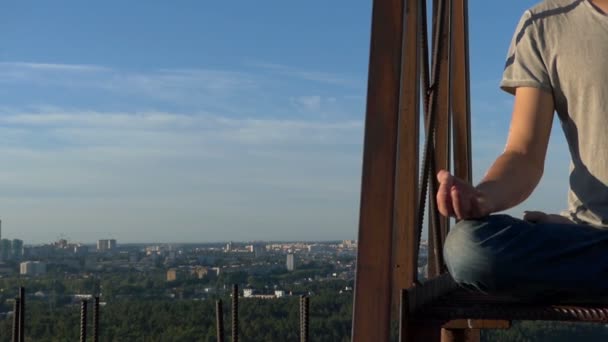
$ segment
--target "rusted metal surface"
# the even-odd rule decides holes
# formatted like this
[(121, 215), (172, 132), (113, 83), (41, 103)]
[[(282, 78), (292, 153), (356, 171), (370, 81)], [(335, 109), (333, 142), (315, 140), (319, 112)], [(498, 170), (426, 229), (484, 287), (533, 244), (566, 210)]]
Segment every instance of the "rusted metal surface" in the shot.
[[(429, 63), (426, 0), (375, 0), (373, 6), (371, 46), (365, 133), (358, 252), (353, 321), (353, 341), (385, 341), (389, 339), (391, 319), (397, 319), (400, 327), (399, 340), (439, 340), (441, 336), (441, 325), (448, 321), (429, 320), (428, 324), (420, 325), (417, 315), (437, 299), (455, 289), (456, 285), (445, 271), (441, 248), (449, 229), (449, 220), (439, 216), (436, 206), (436, 170), (449, 169), (453, 151), (455, 173), (463, 179), (470, 180), (470, 117), (468, 79), (468, 54), (466, 23), (466, 0), (433, 0), (433, 29), (432, 68)], [(428, 198), (430, 245), (429, 276), (433, 279), (421, 285), (417, 278), (417, 268), (424, 213)], [(420, 98), (421, 92), (424, 103), (425, 140), (422, 157), (419, 156), (420, 126)], [(457, 92), (452, 88), (453, 82), (467, 85)], [(475, 339), (475, 329), (463, 333), (470, 339)], [(448, 329), (444, 334), (458, 335), (462, 332)], [(399, 317), (391, 315), (391, 301), (395, 310)], [(451, 123), (453, 109), (456, 113), (452, 130)]]
[(352, 341), (385, 341), (389, 339), (391, 316), (392, 249), (397, 139), (402, 48), (402, 37), (404, 13), (403, 0), (376, 0), (373, 4), (371, 44), (364, 145), (358, 244), (357, 271), (355, 286)]
[(409, 307), (409, 314), (416, 314), (419, 309), (443, 297), (447, 294), (453, 293), (458, 287), (458, 286), (447, 272), (443, 274), (407, 291)]
[(82, 300), (81, 302), (80, 315), (80, 342), (86, 342), (87, 340), (87, 310), (88, 304), (87, 300)]
[(224, 342), (224, 332), (223, 311), (223, 305), (222, 300), (217, 300), (216, 303), (216, 341), (219, 342)]
[(421, 322), (412, 320), (412, 315), (409, 311), (410, 304), (409, 302), (410, 298), (407, 293), (407, 289), (401, 292), (401, 303), (399, 312), (398, 339), (399, 342), (417, 341), (426, 342), (440, 342), (440, 333), (441, 325), (437, 322)]
[(410, 330), (410, 320), (411, 316), (409, 312), (409, 304), (408, 297), (406, 288), (401, 290), (400, 294), (400, 298), (398, 334), (398, 342), (408, 342), (408, 334)]
[(419, 23), (420, 11), (419, 0), (407, 0), (406, 3), (402, 61), (401, 90), (399, 107), (397, 165), (396, 170), (396, 189), (394, 205), (393, 256), (393, 292), (394, 304), (398, 300), (402, 289), (408, 288), (413, 285), (417, 278), (417, 263), (415, 252), (418, 242), (413, 228), (417, 225), (416, 216), (410, 214), (417, 211), (418, 176), (419, 157), (420, 95), (420, 85), (419, 30)]
[[(452, 46), (451, 33), (451, 0), (442, 0), (437, 3), (439, 8), (434, 8), (435, 22), (433, 42), (433, 83), (429, 85), (430, 96), (429, 103), (435, 102), (433, 107), (429, 104), (429, 110), (427, 123), (427, 132), (431, 131), (429, 138), (433, 144), (430, 154), (435, 156), (430, 161), (435, 163), (429, 166), (429, 216), (430, 221), (429, 238), (429, 276), (434, 277), (444, 271), (442, 249), (444, 236), (448, 229), (449, 222), (448, 218), (441, 216), (436, 209), (435, 196), (438, 184), (435, 175), (439, 169), (450, 170), (450, 148), (451, 86), (451, 50)], [(430, 110), (434, 110), (434, 123), (432, 129), (428, 128), (431, 118)]]
[(475, 320), (542, 320), (565, 321), (595, 322), (608, 323), (608, 302), (598, 302), (594, 304), (587, 304), (531, 303), (503, 296), (492, 296), (470, 292), (460, 289), (436, 299), (431, 303), (420, 308), (415, 315), (418, 320), (436, 320), (445, 321), (456, 320), (465, 318)]
[(441, 342), (478, 342), (480, 339), (480, 329), (441, 329)]
[(20, 305), (20, 301), (19, 297), (14, 299), (13, 311), (12, 342), (18, 342), (19, 340), (19, 322), (20, 314), (19, 316)]
[[(429, 193), (431, 202), (435, 201), (435, 177), (433, 167), (435, 159), (434, 151), (435, 147), (435, 129), (437, 124), (441, 122), (438, 103), (439, 105), (441, 90), (443, 84), (440, 78), (443, 65), (445, 61), (441, 57), (445, 48), (443, 41), (436, 36), (434, 40), (433, 53), (433, 61), (431, 71), (431, 82), (429, 87), (428, 100), (428, 111), (426, 114), (426, 130), (422, 166), (421, 184), (420, 189), (418, 219), (420, 223), (423, 219), (424, 205), (426, 198)], [(429, 271), (430, 275), (436, 275), (439, 273), (435, 268), (441, 268), (442, 262), (441, 245), (441, 241), (433, 241), (437, 235), (432, 233), (436, 229), (432, 229), (441, 224), (436, 209), (428, 214), (430, 219), (434, 221), (431, 225), (431, 236), (429, 251)], [(438, 0), (437, 18), (434, 20), (437, 25), (433, 32), (443, 32), (446, 21), (438, 18), (445, 18), (448, 7), (448, 0)], [(421, 227), (418, 228), (418, 240), (420, 240)], [(436, 207), (436, 203), (431, 206)]]
[(456, 177), (472, 182), (471, 122), (470, 93), (470, 78), (468, 28), (468, 0), (453, 0), (453, 37), (454, 41), (453, 58), (453, 97), (452, 106), (453, 110), (454, 148), (454, 173)]
[(509, 320), (487, 320), (481, 319), (477, 320), (471, 319), (458, 319), (456, 320), (452, 320), (444, 324), (441, 328), (448, 329), (508, 329), (512, 326), (512, 322)]
[(403, 342), (408, 341), (426, 341), (429, 339), (439, 340), (442, 322), (437, 320), (430, 320), (427, 322), (420, 322), (416, 316), (417, 312), (420, 308), (430, 304), (435, 300), (456, 290), (457, 286), (449, 275), (445, 273), (420, 285), (402, 291), (399, 324), (399, 341)]

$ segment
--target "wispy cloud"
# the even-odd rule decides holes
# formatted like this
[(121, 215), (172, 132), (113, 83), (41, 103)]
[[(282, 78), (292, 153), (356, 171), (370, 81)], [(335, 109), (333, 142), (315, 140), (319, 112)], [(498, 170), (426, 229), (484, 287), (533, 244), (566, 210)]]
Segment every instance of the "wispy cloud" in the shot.
[(104, 66), (92, 65), (58, 64), (13, 62), (9, 63), (0, 63), (0, 83), (11, 84), (66, 88), (80, 92), (99, 90), (110, 92), (115, 96), (141, 96), (154, 99), (161, 99), (177, 101), (214, 99), (214, 97), (237, 94), (241, 91), (255, 89), (257, 81), (255, 76), (250, 73), (219, 70), (195, 69), (164, 69), (140, 71), (119, 69)]
[[(41, 240), (49, 237), (40, 233), (40, 226), (71, 227), (75, 239), (93, 239), (91, 232), (101, 230), (113, 232), (122, 239), (138, 240), (147, 228), (171, 217), (185, 239), (199, 240), (202, 228), (206, 239), (244, 238), (242, 230), (250, 225), (254, 229), (292, 227), (276, 238), (294, 237), (294, 229), (301, 229), (322, 239), (332, 227), (331, 236), (354, 236), (360, 176), (363, 111), (362, 99), (356, 95), (358, 86), (347, 76), (282, 67), (271, 71), (260, 67), (228, 70), (182, 68), (177, 69), (129, 70), (104, 66), (16, 62), (0, 64), (0, 95), (5, 99), (0, 109), (0, 206), (11, 212), (2, 218), (25, 231), (36, 231)], [(113, 217), (117, 222), (105, 220), (106, 215)]]
[[(289, 112), (299, 115), (331, 117), (340, 116), (361, 116), (363, 106), (361, 101), (353, 101), (354, 85), (339, 76), (311, 71), (303, 71), (282, 66), (269, 66), (252, 70), (232, 70), (188, 68), (141, 70), (127, 70), (104, 66), (16, 62), (8, 63), (0, 63), (0, 84), (4, 84), (3, 91), (13, 105), (32, 105), (39, 97), (39, 93), (54, 94), (45, 98), (53, 105), (65, 107), (66, 101), (85, 101), (85, 107), (100, 108), (115, 103), (121, 103), (121, 108), (135, 109), (152, 107), (162, 111), (171, 110), (205, 111), (224, 116), (229, 115), (243, 117), (276, 117)], [(313, 79), (326, 85), (323, 89), (317, 87), (316, 94), (303, 94), (309, 87), (297, 83), (307, 79)], [(288, 82), (281, 78), (286, 75), (292, 79)], [(36, 92), (29, 96), (27, 92)]]
[[(70, 227), (71, 208), (82, 208), (78, 215), (88, 228), (84, 232), (72, 231), (73, 238), (84, 238), (97, 229), (114, 232), (124, 239), (137, 240), (149, 223), (146, 218), (134, 218), (110, 203), (119, 203), (133, 212), (153, 211), (162, 212), (180, 222), (180, 227), (192, 226), (192, 233), (183, 232), (183, 236), (195, 239), (200, 232), (194, 228), (202, 216), (206, 218), (208, 239), (220, 239), (229, 227), (237, 228), (264, 218), (264, 225), (277, 226), (285, 223), (285, 215), (289, 214), (294, 221), (318, 227), (319, 232), (340, 213), (348, 216), (356, 207), (360, 169), (360, 147), (363, 129), (361, 120), (344, 121), (238, 118), (196, 113), (181, 113), (146, 111), (122, 112), (106, 112), (45, 107), (36, 109), (2, 108), (0, 112), (0, 189), (0, 207), (12, 208), (6, 219), (31, 227), (42, 222), (24, 218), (29, 216), (45, 217), (46, 224)], [(107, 212), (122, 223), (131, 225), (129, 232), (120, 231), (120, 226), (109, 228), (90, 220), (98, 214), (90, 210), (108, 208)], [(345, 235), (351, 234), (354, 229), (343, 221), (340, 226)], [(230, 219), (227, 207), (239, 211), (239, 215)], [(331, 201), (335, 214), (325, 210)], [(307, 217), (308, 210), (315, 210), (315, 218)], [(35, 209), (25, 203), (38, 203)]]
[(360, 81), (354, 78), (334, 73), (300, 69), (276, 63), (250, 62), (249, 64), (254, 67), (285, 76), (302, 79), (303, 80), (328, 84), (333, 85), (351, 87), (360, 87), (365, 85)]
[(97, 65), (75, 64), (67, 64), (45, 63), (17, 62), (0, 62), (0, 70), (12, 69), (16, 69), (27, 70), (27, 69), (40, 71), (53, 71), (76, 72), (98, 72), (111, 71), (111, 69), (109, 68)]

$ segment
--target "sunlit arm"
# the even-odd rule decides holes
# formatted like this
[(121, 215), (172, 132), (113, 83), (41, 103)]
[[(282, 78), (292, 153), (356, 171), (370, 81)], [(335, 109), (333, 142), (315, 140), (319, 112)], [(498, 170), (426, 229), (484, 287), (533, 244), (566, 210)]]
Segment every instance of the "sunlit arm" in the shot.
[(487, 172), (483, 179), (476, 188), (482, 195), (482, 199), (492, 213), (509, 209), (526, 200), (532, 193), (540, 181), (543, 173), (546, 154), (554, 113), (553, 95), (545, 90), (534, 88), (523, 87), (516, 90), (515, 101), (511, 124), (505, 150), (496, 160)]

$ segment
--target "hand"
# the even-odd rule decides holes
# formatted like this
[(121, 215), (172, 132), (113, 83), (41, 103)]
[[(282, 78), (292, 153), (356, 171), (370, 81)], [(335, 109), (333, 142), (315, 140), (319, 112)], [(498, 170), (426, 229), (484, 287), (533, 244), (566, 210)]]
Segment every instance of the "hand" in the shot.
[(576, 223), (563, 216), (555, 214), (547, 214), (543, 212), (537, 211), (525, 211), (523, 219), (526, 221), (534, 223), (543, 223), (566, 224), (574, 224)]
[(443, 216), (450, 217), (455, 217), (460, 220), (481, 218), (490, 214), (491, 210), (490, 205), (481, 192), (476, 189), (470, 184), (462, 180), (455, 177), (445, 170), (441, 170), (437, 175), (439, 186), (437, 194), (437, 206), (439, 211)]

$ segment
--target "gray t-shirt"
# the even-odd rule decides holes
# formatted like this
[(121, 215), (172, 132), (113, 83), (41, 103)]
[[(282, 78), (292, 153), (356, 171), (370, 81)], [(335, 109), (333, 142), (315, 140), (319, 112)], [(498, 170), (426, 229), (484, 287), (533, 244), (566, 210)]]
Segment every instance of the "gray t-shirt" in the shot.
[(587, 0), (546, 0), (524, 13), (511, 44), (501, 86), (505, 91), (513, 93), (517, 87), (525, 86), (543, 88), (553, 93), (556, 110), (568, 143), (571, 155), (570, 174), (570, 187), (568, 195), (568, 211), (563, 213), (576, 222), (608, 227), (608, 24), (608, 17)]

